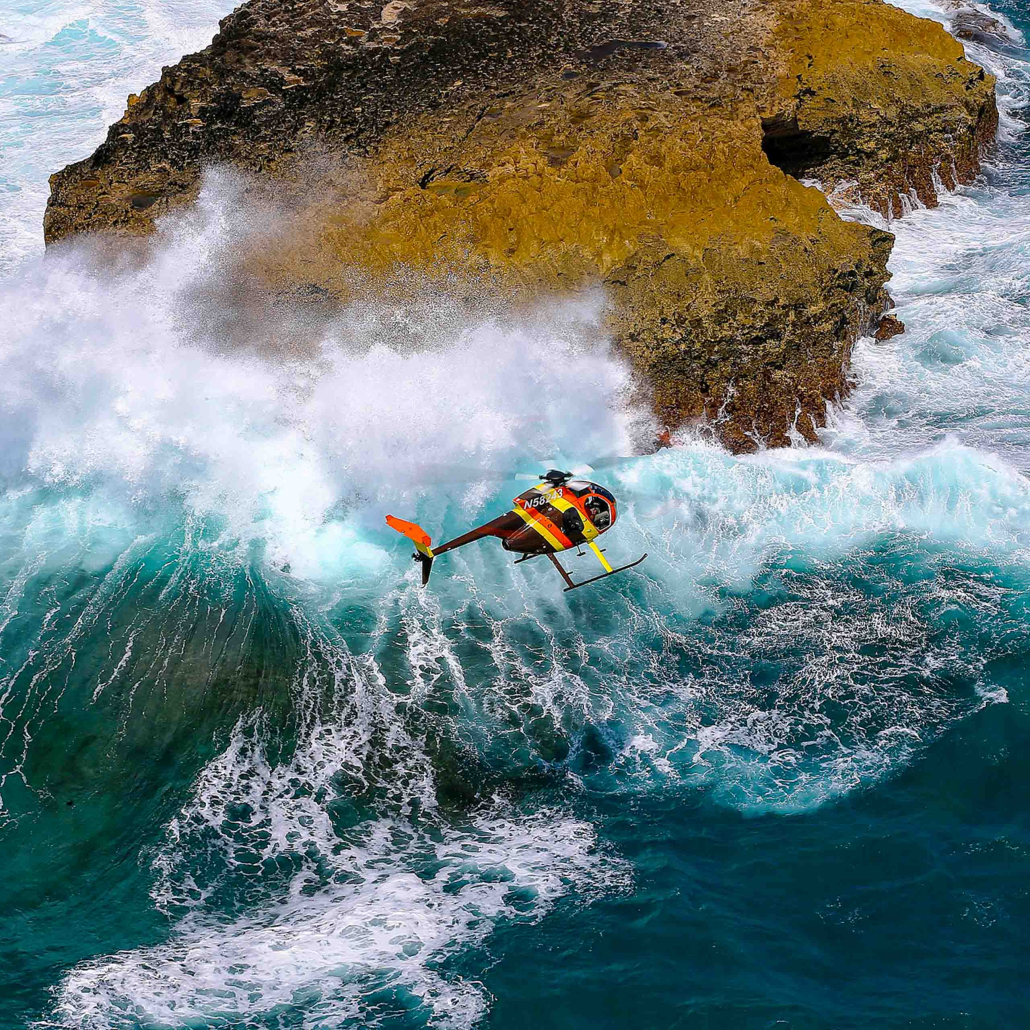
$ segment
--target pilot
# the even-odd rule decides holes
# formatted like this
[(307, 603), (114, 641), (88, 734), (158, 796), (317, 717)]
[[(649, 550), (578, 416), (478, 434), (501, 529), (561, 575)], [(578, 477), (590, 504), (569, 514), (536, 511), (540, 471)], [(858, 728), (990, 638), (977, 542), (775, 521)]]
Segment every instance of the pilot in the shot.
[(596, 496), (590, 496), (584, 501), (584, 506), (591, 521), (599, 532), (608, 528), (610, 524), (610, 511), (608, 505), (600, 498)]

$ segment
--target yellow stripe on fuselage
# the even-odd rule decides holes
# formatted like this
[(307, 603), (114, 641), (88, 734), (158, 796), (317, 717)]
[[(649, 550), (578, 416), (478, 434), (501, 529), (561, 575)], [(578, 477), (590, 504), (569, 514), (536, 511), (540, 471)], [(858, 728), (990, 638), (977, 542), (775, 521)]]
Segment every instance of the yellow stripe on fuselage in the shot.
[(594, 540), (599, 534), (599, 532), (590, 520), (579, 507), (562, 497), (556, 497), (548, 502), (564, 514), (568, 509), (575, 509), (580, 516), (583, 523), (583, 535), (585, 540), (590, 541)]
[(535, 517), (528, 511), (517, 505), (513, 510), (530, 526), (534, 529), (557, 551), (562, 551), (566, 549), (566, 545), (561, 542), (547, 527), (541, 517)]

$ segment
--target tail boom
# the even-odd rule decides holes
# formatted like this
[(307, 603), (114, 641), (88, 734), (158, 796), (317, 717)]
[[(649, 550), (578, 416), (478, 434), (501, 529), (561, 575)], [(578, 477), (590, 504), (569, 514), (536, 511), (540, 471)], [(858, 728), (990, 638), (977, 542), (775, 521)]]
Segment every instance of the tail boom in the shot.
[(427, 583), (434, 558), (448, 551), (489, 536), (496, 536), (505, 539), (522, 526), (522, 521), (513, 513), (507, 513), (439, 545), (434, 550), (429, 534), (418, 524), (400, 519), (390, 515), (386, 516), (387, 523), (395, 530), (412, 541), (416, 549), (415, 559), (421, 563), (423, 586)]

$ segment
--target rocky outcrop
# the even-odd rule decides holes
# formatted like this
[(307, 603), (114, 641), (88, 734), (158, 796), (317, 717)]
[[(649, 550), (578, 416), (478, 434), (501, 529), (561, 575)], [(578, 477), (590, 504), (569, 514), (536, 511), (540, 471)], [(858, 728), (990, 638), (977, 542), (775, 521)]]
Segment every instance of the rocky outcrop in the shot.
[(958, 38), (965, 41), (979, 44), (994, 50), (1005, 50), (1020, 46), (1022, 41), (1018, 32), (1001, 18), (963, 0), (939, 0), (942, 7), (951, 13), (950, 30)]
[(963, 46), (933, 22), (916, 18), (876, 0), (816, 4), (801, 0), (783, 5), (790, 13), (779, 22), (780, 47), (791, 56), (787, 72), (779, 81), (776, 110), (766, 116), (766, 150), (777, 165), (796, 177), (815, 179), (845, 202), (861, 200), (885, 215), (901, 215), (912, 197), (929, 207), (936, 206), (940, 186), (952, 189), (979, 174), (982, 149), (995, 138), (998, 122), (993, 78), (964, 58)]
[(890, 315), (885, 315), (880, 322), (873, 336), (877, 342), (885, 342), (897, 336), (905, 333), (906, 329), (905, 324), (899, 320), (896, 316)]
[(952, 21), (952, 30), (959, 39), (992, 47), (1017, 45), (1018, 43), (1009, 29), (1001, 20), (974, 9), (965, 8), (957, 11)]
[(626, 0), (390, 0), (251, 0), (224, 21), (210, 48), (179, 63), (139, 96), (93, 156), (53, 176), (45, 226), (48, 243), (82, 231), (149, 233), (157, 216), (196, 197), (205, 166), (227, 162), (270, 178), (302, 198), (289, 231), (251, 269), (281, 290), (303, 289), (339, 299), (437, 278), (449, 288), (524, 297), (605, 285), (612, 333), (667, 425), (703, 417), (737, 450), (786, 442), (793, 428), (812, 439), (830, 400), (847, 392), (850, 346), (885, 309), (891, 234), (841, 220), (821, 193), (797, 181), (807, 175), (833, 188), (852, 181), (865, 199), (888, 211), (912, 188), (930, 204), (935, 171), (946, 185), (972, 176), (996, 122), (992, 82), (941, 29), (872, 0)]

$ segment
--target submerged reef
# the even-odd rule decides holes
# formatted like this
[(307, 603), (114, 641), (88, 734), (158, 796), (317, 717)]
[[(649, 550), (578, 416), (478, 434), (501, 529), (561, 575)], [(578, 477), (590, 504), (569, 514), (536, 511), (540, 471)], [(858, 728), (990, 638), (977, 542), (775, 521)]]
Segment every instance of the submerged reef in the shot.
[(208, 49), (185, 58), (140, 93), (94, 155), (53, 175), (44, 231), (49, 244), (81, 232), (147, 234), (158, 216), (197, 197), (205, 166), (232, 164), (292, 197), (292, 215), (250, 267), (274, 289), (346, 301), (365, 293), (441, 287), (522, 300), (604, 286), (610, 332), (660, 419), (670, 427), (702, 419), (735, 451), (787, 443), (793, 430), (812, 440), (830, 401), (847, 393), (850, 352), (857, 336), (873, 328), (887, 307), (891, 233), (842, 220), (824, 194), (801, 180), (816, 180), (833, 196), (898, 216), (912, 200), (935, 205), (938, 191), (972, 179), (998, 124), (993, 82), (941, 27), (874, 0), (472, 0), (250, 0), (225, 19)]

